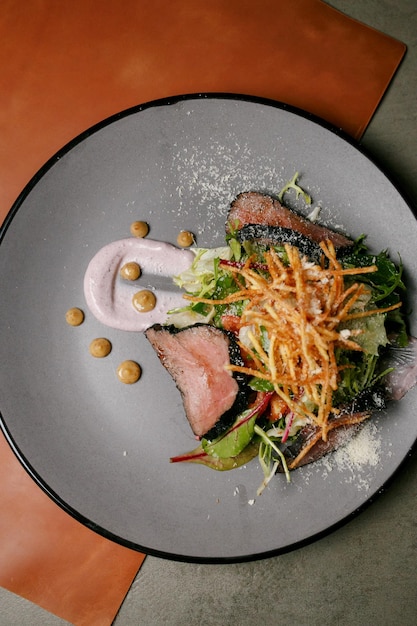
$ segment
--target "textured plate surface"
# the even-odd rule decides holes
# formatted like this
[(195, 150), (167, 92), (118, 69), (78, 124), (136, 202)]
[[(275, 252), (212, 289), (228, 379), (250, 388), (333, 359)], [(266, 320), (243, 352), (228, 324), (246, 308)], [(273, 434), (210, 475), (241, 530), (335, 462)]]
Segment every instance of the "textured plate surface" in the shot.
[[(169, 463), (169, 457), (191, 449), (196, 445), (184, 416), (179, 393), (143, 336), (105, 328), (86, 311), (85, 324), (75, 329), (65, 323), (65, 311), (74, 305), (85, 309), (82, 280), (89, 260), (104, 244), (129, 236), (129, 224), (136, 219), (149, 221), (151, 238), (175, 243), (179, 229), (194, 231), (199, 246), (222, 245), (227, 207), (236, 194), (248, 188), (276, 193), (298, 170), (302, 184), (321, 207), (321, 220), (356, 236), (368, 232), (368, 243), (373, 250), (389, 249), (394, 259), (399, 251), (406, 268), (411, 308), (417, 310), (416, 220), (400, 193), (384, 174), (351, 142), (311, 117), (277, 103), (214, 94), (160, 101), (121, 113), (80, 136), (47, 163), (18, 198), (3, 228), (0, 251), (2, 340), (0, 357), (2, 425), (19, 458), (38, 483), (64, 508), (88, 526), (128, 546), (154, 554), (187, 560), (228, 561), (249, 559), (291, 549), (324, 534), (348, 519), (383, 488), (410, 450), (417, 436), (416, 389), (364, 431), (354, 447), (292, 474), (291, 485), (279, 475), (258, 499), (255, 492), (263, 476), (256, 461), (233, 472), (218, 473), (198, 465)], [(136, 359), (144, 368), (140, 382), (129, 387), (118, 382), (114, 370), (123, 359)], [(88, 352), (89, 341), (98, 336), (109, 337), (114, 347), (107, 359), (93, 359)]]

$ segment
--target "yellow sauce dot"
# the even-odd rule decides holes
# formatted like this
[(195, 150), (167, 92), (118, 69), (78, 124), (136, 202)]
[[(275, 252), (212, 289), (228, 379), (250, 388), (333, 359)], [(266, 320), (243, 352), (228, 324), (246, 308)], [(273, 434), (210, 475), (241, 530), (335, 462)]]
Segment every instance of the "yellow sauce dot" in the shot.
[(108, 339), (104, 338), (95, 338), (90, 344), (89, 349), (90, 353), (93, 357), (100, 358), (106, 357), (110, 354), (112, 347), (111, 343)]
[(69, 325), (74, 326), (78, 326), (83, 323), (84, 319), (84, 314), (82, 310), (76, 307), (73, 307), (68, 310), (65, 315), (66, 321)]
[(126, 280), (133, 281), (137, 280), (141, 274), (141, 269), (138, 263), (134, 262), (128, 262), (121, 267), (120, 273), (122, 277)]
[(126, 384), (132, 384), (138, 381), (141, 375), (141, 369), (139, 365), (135, 361), (129, 360), (125, 360), (118, 366), (117, 371), (117, 375), (120, 381)]
[(140, 312), (148, 312), (154, 309), (156, 304), (156, 299), (155, 295), (152, 291), (146, 290), (142, 290), (136, 293), (135, 293), (132, 299), (132, 303), (135, 309)]
[(187, 231), (180, 231), (180, 232), (177, 237), (177, 244), (182, 247), (187, 247), (191, 246), (194, 242), (194, 236), (191, 232)]
[(149, 231), (149, 227), (147, 223), (142, 221), (136, 221), (131, 224), (130, 229), (131, 234), (135, 237), (137, 237), (141, 238), (146, 237)]

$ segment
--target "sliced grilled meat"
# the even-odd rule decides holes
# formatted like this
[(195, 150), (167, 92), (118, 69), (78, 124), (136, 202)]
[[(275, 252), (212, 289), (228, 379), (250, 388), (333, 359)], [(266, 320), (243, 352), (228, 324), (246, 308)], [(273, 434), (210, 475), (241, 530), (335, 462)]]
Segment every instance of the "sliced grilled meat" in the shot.
[(296, 456), (291, 455), (289, 448), (285, 454), (287, 460), (288, 468), (292, 470), (317, 461), (327, 454), (334, 451), (349, 440), (353, 435), (357, 433), (362, 423), (370, 417), (372, 413), (364, 412), (348, 418), (347, 416), (341, 417), (329, 424), (329, 429), (326, 441), (323, 440), (320, 427), (310, 426), (304, 427), (299, 436), (298, 445), (299, 452)]
[[(341, 410), (339, 414), (329, 420), (328, 427), (327, 440), (323, 441), (321, 428), (311, 424), (303, 427), (294, 443), (287, 447), (284, 452), (290, 470), (315, 462), (330, 452), (334, 451), (349, 440), (360, 428), (362, 424), (375, 412), (383, 410), (386, 406), (386, 390), (380, 386), (373, 389), (368, 389), (358, 395), (350, 405)], [(281, 467), (278, 471), (283, 471)]]
[[(344, 235), (312, 222), (294, 211), (282, 206), (279, 200), (269, 195), (252, 191), (240, 193), (232, 203), (229, 211), (226, 226), (226, 232), (237, 231), (249, 225), (261, 225), (271, 227), (270, 233), (274, 233), (276, 227), (275, 238), (271, 240), (275, 243), (280, 233), (285, 239), (280, 241), (297, 244), (294, 233), (298, 234), (300, 241), (305, 243), (305, 239), (309, 240), (318, 244), (322, 241), (330, 240), (336, 248), (344, 248), (352, 245), (353, 241)], [(292, 240), (286, 239), (292, 235)]]
[(235, 420), (238, 414), (247, 407), (249, 390), (246, 383), (246, 376), (228, 371), (225, 366), (231, 363), (243, 365), (239, 349), (232, 333), (206, 324), (198, 324), (181, 329), (171, 326), (154, 325), (144, 332), (161, 361), (172, 377), (181, 393), (185, 412), (193, 432), (199, 438), (214, 439), (227, 429)]

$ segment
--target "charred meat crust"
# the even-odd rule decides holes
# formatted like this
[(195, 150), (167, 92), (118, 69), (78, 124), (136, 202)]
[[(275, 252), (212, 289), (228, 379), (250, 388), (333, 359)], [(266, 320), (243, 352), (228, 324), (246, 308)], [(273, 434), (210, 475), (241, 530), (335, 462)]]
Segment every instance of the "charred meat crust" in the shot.
[(302, 254), (317, 261), (319, 260), (322, 254), (322, 250), (318, 244), (304, 235), (296, 231), (279, 226), (272, 226), (265, 224), (250, 224), (244, 226), (235, 233), (236, 238), (241, 244), (248, 240), (257, 242), (266, 245), (281, 245), (286, 243), (298, 248)]
[[(248, 376), (239, 372), (233, 372), (233, 377), (236, 381), (238, 385), (238, 390), (234, 404), (229, 410), (222, 414), (216, 424), (203, 437), (211, 442), (225, 432), (234, 422), (239, 414), (248, 408), (249, 398), (252, 392), (248, 385)], [(240, 349), (232, 332), (221, 329), (224, 334), (229, 338), (229, 350), (230, 364), (234, 365), (243, 366), (244, 364), (241, 354)]]
[[(212, 441), (225, 432), (234, 422), (239, 414), (248, 408), (249, 397), (252, 392), (248, 385), (248, 375), (238, 372), (233, 372), (232, 375), (238, 385), (238, 391), (234, 403), (230, 409), (222, 414), (214, 426), (203, 435), (206, 440)], [(231, 365), (244, 366), (244, 362), (234, 334), (226, 329), (216, 329), (223, 333), (228, 339), (229, 360)], [(203, 324), (196, 324), (196, 326), (206, 326)]]
[[(161, 362), (171, 375), (181, 394), (186, 414), (193, 431), (197, 437), (213, 440), (227, 430), (234, 422), (238, 414), (247, 408), (250, 391), (247, 382), (247, 376), (238, 372), (230, 373), (230, 377), (234, 379), (236, 390), (235, 395), (229, 408), (219, 414), (207, 430), (203, 432), (200, 426), (196, 427), (195, 418), (187, 408), (189, 404), (187, 396), (190, 389), (198, 395), (197, 383), (193, 390), (193, 380), (184, 380), (184, 369), (182, 366), (180, 353), (175, 350), (176, 345), (169, 348), (165, 347), (163, 338), (175, 337), (183, 339), (188, 332), (194, 339), (197, 333), (204, 335), (209, 339), (208, 335), (216, 336), (220, 340), (224, 339), (227, 349), (230, 364), (243, 365), (241, 354), (233, 333), (210, 325), (200, 323), (183, 328), (177, 328), (173, 325), (163, 326), (156, 324), (145, 331), (145, 335), (155, 350)], [(202, 402), (198, 409), (202, 415), (210, 408)], [(197, 357), (190, 355), (191, 362)], [(198, 362), (194, 364), (198, 369)]]

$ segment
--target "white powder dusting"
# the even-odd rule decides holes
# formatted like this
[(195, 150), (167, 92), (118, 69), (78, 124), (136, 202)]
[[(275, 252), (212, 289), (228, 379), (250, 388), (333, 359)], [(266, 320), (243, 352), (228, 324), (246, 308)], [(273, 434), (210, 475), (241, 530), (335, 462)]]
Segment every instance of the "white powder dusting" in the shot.
[[(178, 213), (183, 218), (195, 212), (195, 203), (206, 208), (198, 226), (198, 235), (214, 227), (218, 227), (219, 215), (223, 217), (224, 223), (230, 203), (239, 193), (249, 190), (256, 190), (274, 194), (278, 193), (287, 179), (293, 176), (292, 172), (283, 173), (284, 167), (279, 166), (280, 159), (275, 159), (269, 154), (264, 156), (254, 155), (250, 146), (240, 143), (240, 139), (230, 131), (221, 143), (215, 140), (209, 145), (194, 140), (194, 145), (181, 148), (173, 155), (172, 167), (177, 179)], [(224, 237), (224, 229), (220, 234)]]
[(325, 457), (317, 464), (325, 479), (330, 471), (336, 470), (340, 472), (342, 477), (343, 482), (348, 483), (355, 484), (359, 490), (368, 490), (370, 487), (370, 482), (374, 473), (374, 469), (379, 466), (381, 455), (381, 443), (380, 436), (377, 425), (373, 422), (367, 422), (356, 435), (348, 439), (346, 443), (341, 442), (340, 447), (333, 453)]
[(365, 466), (376, 467), (380, 460), (381, 443), (378, 437), (378, 430), (374, 423), (369, 422), (348, 443), (338, 449), (334, 454), (334, 460), (338, 468), (343, 470), (348, 469), (352, 470), (359, 469)]
[[(194, 121), (194, 108), (184, 111), (191, 125), (185, 124), (181, 135), (173, 145), (169, 165), (163, 158), (160, 163), (160, 182), (169, 200), (169, 206), (164, 207), (164, 212), (174, 220), (179, 218), (183, 221), (198, 215), (198, 223), (195, 228), (195, 234), (200, 237), (204, 233), (204, 240), (224, 241), (224, 224), (231, 201), (241, 192), (253, 190), (273, 195), (278, 194), (285, 184), (293, 177), (295, 172), (288, 160), (286, 142), (279, 136), (274, 137), (271, 147), (271, 138), (259, 137), (257, 141), (253, 140), (252, 127), (249, 123), (247, 140), (243, 135), (239, 124), (230, 123), (229, 129), (220, 138), (214, 130), (214, 136), (208, 141), (206, 132), (200, 136)], [(329, 208), (321, 205), (320, 197), (321, 193), (320, 187), (316, 183), (305, 190), (319, 203), (317, 207), (305, 205), (302, 199), (297, 199), (294, 193), (290, 192), (286, 198), (286, 203), (289, 207), (297, 210), (313, 221), (317, 220), (322, 211), (327, 215), (335, 214)], [(295, 166), (300, 172), (300, 183), (303, 187), (303, 161)]]

